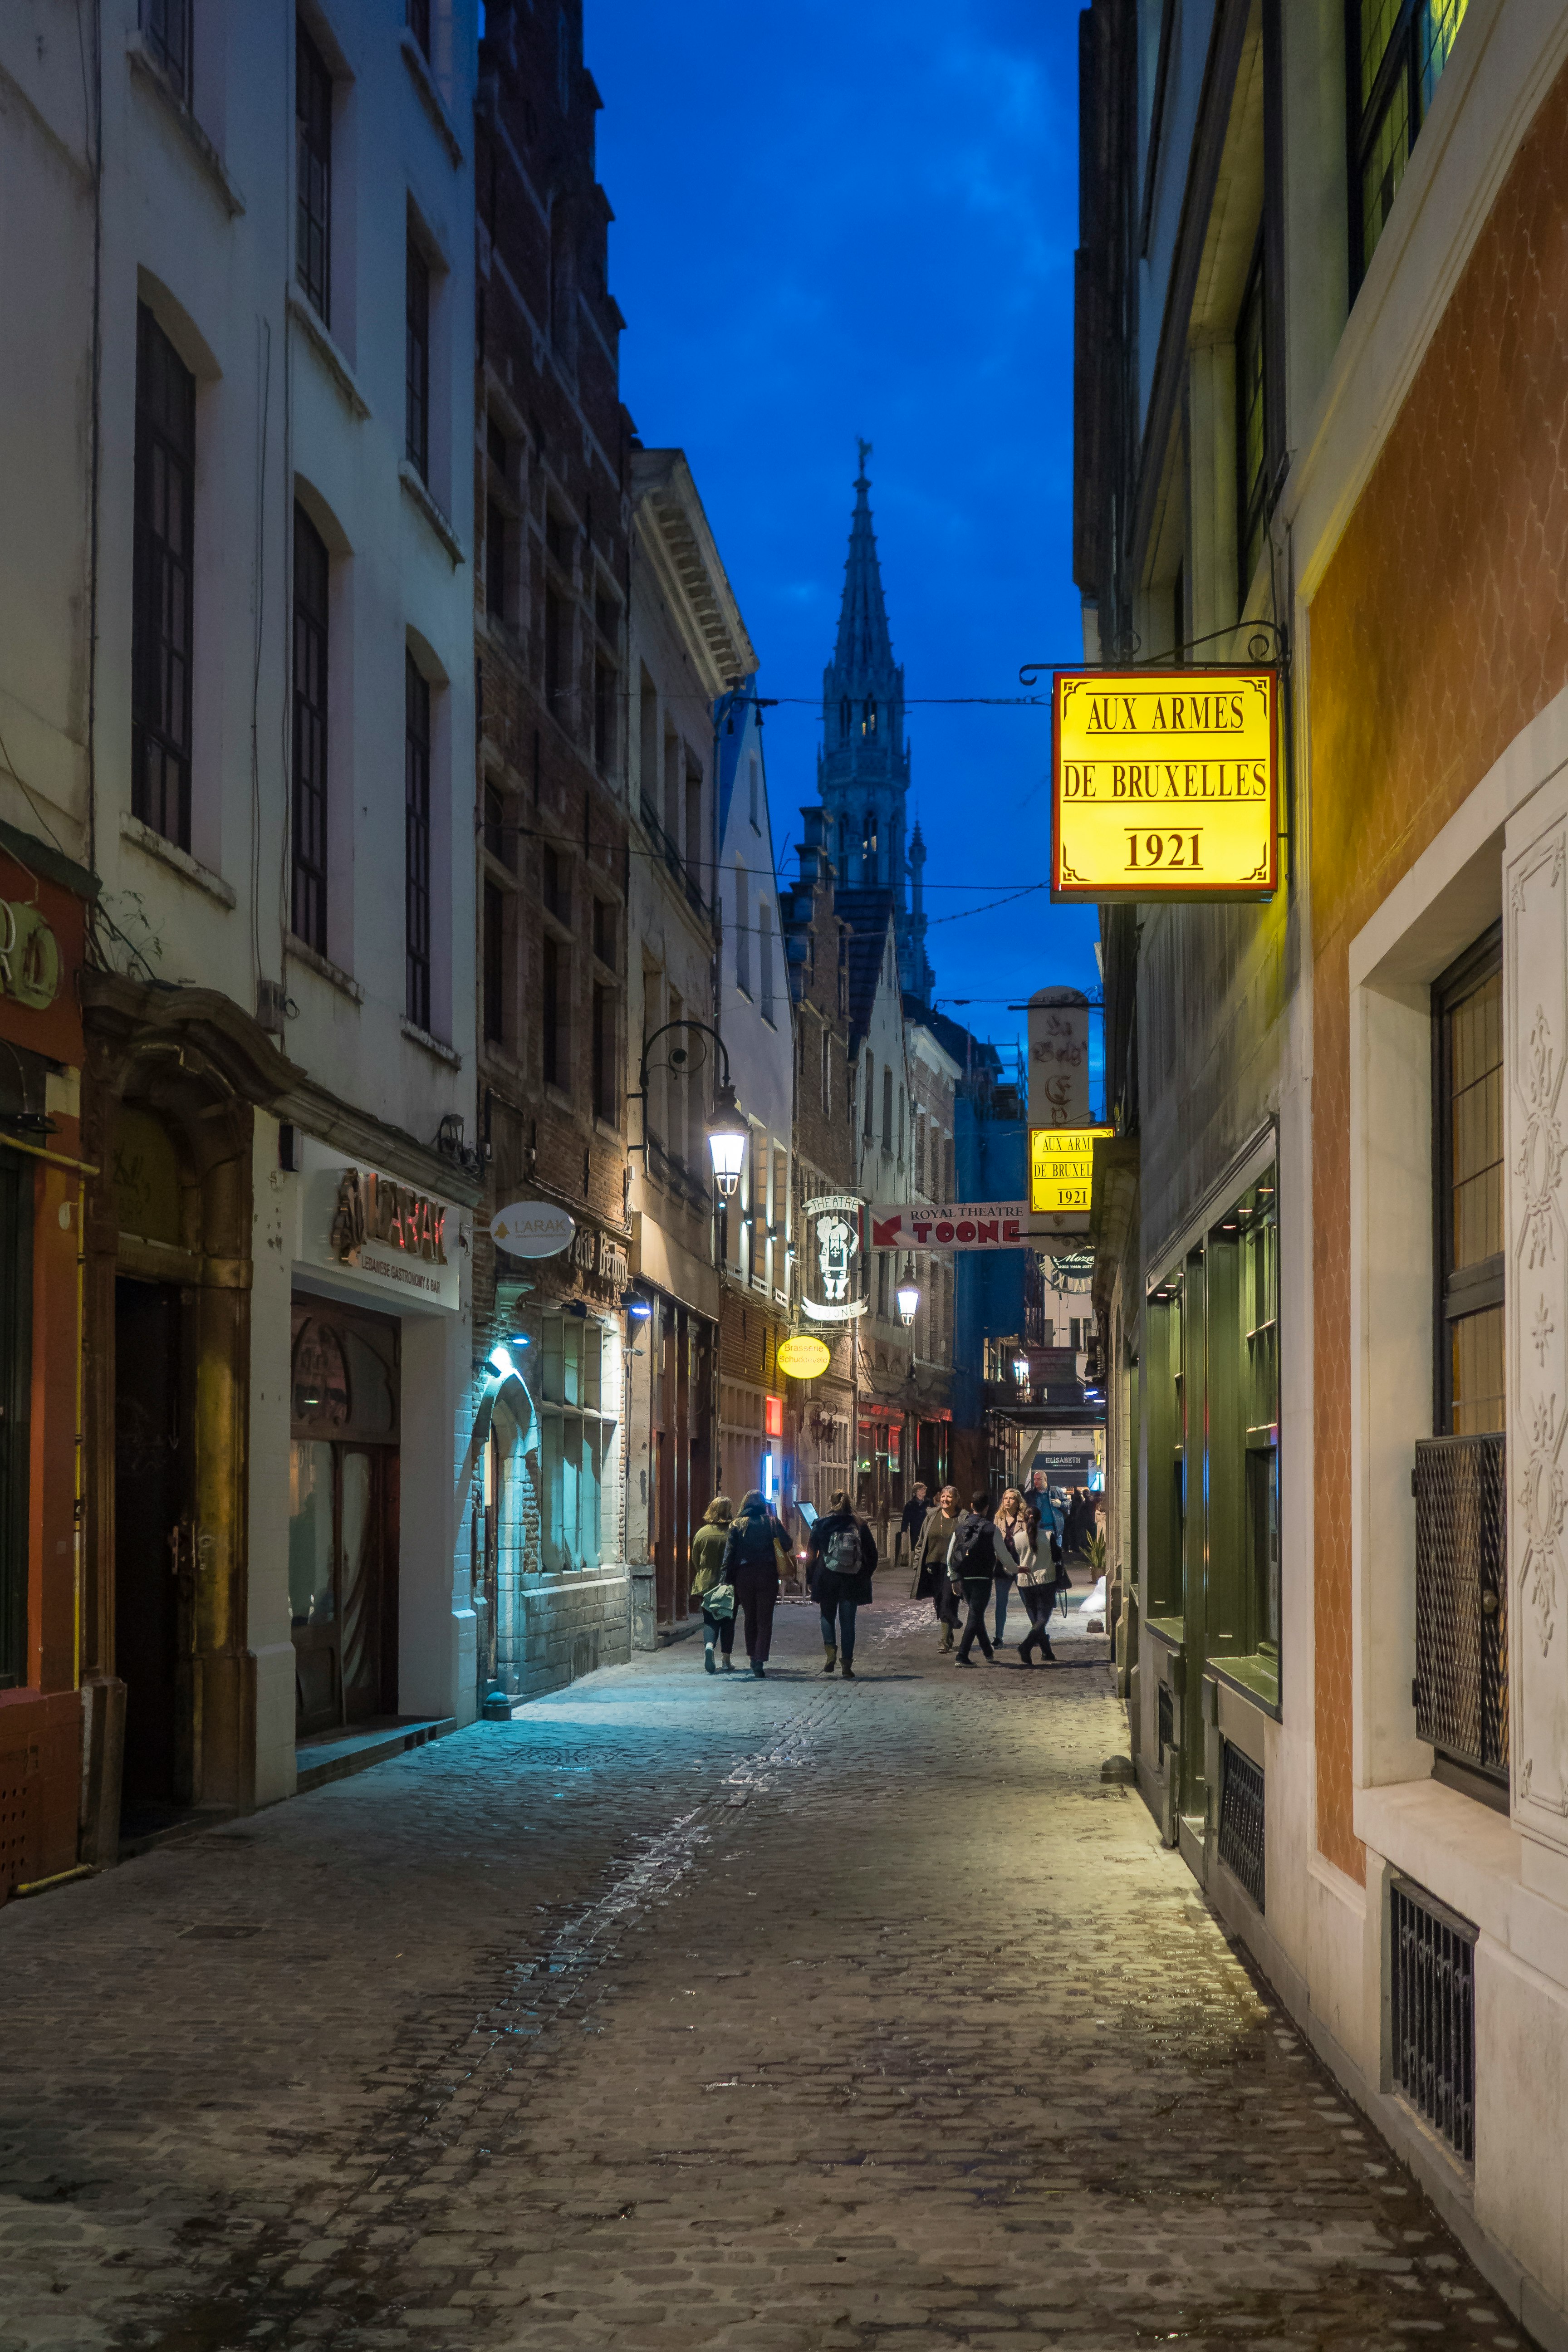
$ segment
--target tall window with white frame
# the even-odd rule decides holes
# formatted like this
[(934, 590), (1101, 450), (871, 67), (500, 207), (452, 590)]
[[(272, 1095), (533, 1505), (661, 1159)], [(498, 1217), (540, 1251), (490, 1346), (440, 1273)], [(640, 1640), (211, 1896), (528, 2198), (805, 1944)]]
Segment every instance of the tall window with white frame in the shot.
[(431, 821), (430, 817), (431, 700), (430, 686), (405, 647), (405, 1011), (408, 1021), (428, 1034), (431, 1015)]
[(1266, 350), (1265, 329), (1266, 278), (1264, 235), (1260, 225), (1237, 320), (1236, 334), (1236, 429), (1237, 433), (1238, 607), (1244, 606), (1263, 548), (1266, 522), (1268, 436), (1266, 408)]
[(303, 509), (296, 505), (294, 517), (292, 865), (291, 922), (295, 936), (321, 955), (327, 950), (329, 628), (330, 565), (326, 546)]
[(430, 268), (412, 234), (406, 244), (405, 288), (405, 455), (423, 480), (427, 479), (429, 465), (430, 316)]
[(758, 910), (759, 940), (759, 1003), (763, 1018), (771, 1024), (774, 1022), (773, 908), (766, 898), (760, 900)]
[(297, 142), (296, 220), (296, 273), (302, 290), (325, 324), (330, 324), (332, 80), (320, 50), (302, 23), (296, 21), (296, 116)]
[(1350, 79), (1352, 294), (1370, 264), (1388, 218), (1416, 136), (1427, 114), (1466, 12), (1468, 0), (1349, 0), (1347, 64)]
[(748, 877), (743, 860), (737, 856), (735, 873), (735, 968), (737, 988), (750, 998), (752, 992), (752, 979), (750, 944), (751, 935), (748, 903)]
[(1437, 1434), (1482, 1435), (1505, 1428), (1503, 1080), (1500, 929), (1495, 926), (1440, 978), (1434, 990), (1436, 1215), (1437, 1251), (1435, 1424)]
[(142, 0), (141, 33), (143, 43), (186, 105), (190, 102), (192, 71), (192, 0)]
[(141, 821), (182, 847), (189, 848), (191, 823), (192, 643), (194, 621), (195, 380), (147, 307), (138, 306), (132, 624), (132, 812)]

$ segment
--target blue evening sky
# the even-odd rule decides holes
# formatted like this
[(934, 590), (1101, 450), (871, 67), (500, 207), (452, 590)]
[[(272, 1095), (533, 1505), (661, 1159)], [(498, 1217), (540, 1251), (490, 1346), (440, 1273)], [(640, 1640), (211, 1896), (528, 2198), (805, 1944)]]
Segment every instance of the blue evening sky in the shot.
[(1077, 660), (1082, 641), (1070, 573), (1072, 317), (1078, 5), (1063, 0), (759, 0), (742, 9), (706, 0), (585, 0), (584, 56), (602, 94), (598, 171), (614, 209), (609, 278), (628, 326), (622, 345), (622, 392), (645, 445), (683, 446), (761, 661), (761, 692), (794, 698), (766, 718), (768, 789), (783, 873), (793, 876), (801, 806), (814, 800), (822, 672), (834, 646), (859, 434), (874, 443), (868, 471), (896, 657), (905, 665), (915, 812), (929, 845), (929, 943), (940, 1001), (980, 1034), (1010, 1039), (1023, 1025), (1006, 1008), (1043, 984), (1069, 982), (1097, 994), (1093, 909), (1053, 908), (1044, 888), (1005, 908), (944, 920), (1048, 875), (1048, 711), (921, 698), (1016, 695), (1021, 660)]

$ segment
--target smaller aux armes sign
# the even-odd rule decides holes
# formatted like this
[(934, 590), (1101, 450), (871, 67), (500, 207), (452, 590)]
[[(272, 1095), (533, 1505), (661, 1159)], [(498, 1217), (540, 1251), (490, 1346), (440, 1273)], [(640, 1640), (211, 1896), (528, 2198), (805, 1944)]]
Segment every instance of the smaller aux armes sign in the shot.
[(1258, 899), (1273, 896), (1279, 882), (1277, 677), (1273, 671), (1188, 668), (1057, 672), (1053, 698), (1053, 897), (1058, 900)]

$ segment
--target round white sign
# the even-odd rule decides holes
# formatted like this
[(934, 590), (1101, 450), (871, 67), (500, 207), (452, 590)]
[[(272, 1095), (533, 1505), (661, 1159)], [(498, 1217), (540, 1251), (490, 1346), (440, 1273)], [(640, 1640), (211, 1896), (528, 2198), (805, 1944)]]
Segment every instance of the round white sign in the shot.
[(509, 1255), (526, 1259), (544, 1258), (560, 1254), (571, 1244), (575, 1230), (575, 1222), (566, 1211), (552, 1204), (537, 1202), (519, 1202), (505, 1206), (491, 1219), (489, 1230), (493, 1241)]

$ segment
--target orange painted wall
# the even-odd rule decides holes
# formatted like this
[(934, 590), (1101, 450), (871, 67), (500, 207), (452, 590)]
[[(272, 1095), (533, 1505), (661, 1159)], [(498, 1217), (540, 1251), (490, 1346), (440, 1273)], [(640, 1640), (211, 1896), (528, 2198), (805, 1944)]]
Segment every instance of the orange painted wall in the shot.
[[(27, 1631), (25, 1685), (0, 1692), (0, 1903), (14, 1885), (69, 1870), (77, 1861), (81, 1739), (77, 1652), (78, 1273), (81, 1243), (80, 1180), (74, 1169), (30, 1158), (33, 1202), (32, 1366), (29, 1433)], [(62, 961), (62, 984), (51, 1006), (32, 1010), (0, 991), (0, 1038), (79, 1071), (84, 1048), (75, 979), (84, 952), (85, 909), (81, 899), (59, 884), (39, 879), (0, 849), (0, 899), (37, 903), (56, 936)], [(53, 1133), (27, 1139), (66, 1160), (79, 1159), (79, 1122), (57, 1108)]]
[(1568, 70), (1542, 101), (1310, 608), (1311, 884), (1314, 982), (1313, 1181), (1316, 1498), (1316, 1718), (1319, 1846), (1332, 1862), (1360, 1879), (1365, 1860), (1352, 1822), (1350, 1440), (1349, 941), (1521, 729), (1568, 681)]

